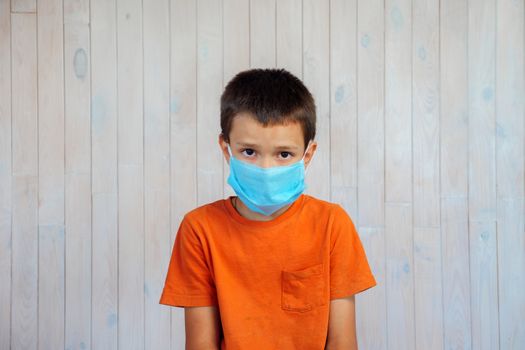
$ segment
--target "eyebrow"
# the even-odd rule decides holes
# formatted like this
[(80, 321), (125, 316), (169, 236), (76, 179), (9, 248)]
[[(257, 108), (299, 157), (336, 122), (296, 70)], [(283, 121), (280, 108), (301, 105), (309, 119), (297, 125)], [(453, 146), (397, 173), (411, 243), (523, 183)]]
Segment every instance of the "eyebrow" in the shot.
[[(296, 146), (286, 145), (280, 145), (282, 146), (277, 146), (276, 149), (295, 150), (299, 149), (300, 148)], [(254, 144), (237, 142), (237, 145), (239, 145), (243, 147), (258, 148), (258, 145)]]

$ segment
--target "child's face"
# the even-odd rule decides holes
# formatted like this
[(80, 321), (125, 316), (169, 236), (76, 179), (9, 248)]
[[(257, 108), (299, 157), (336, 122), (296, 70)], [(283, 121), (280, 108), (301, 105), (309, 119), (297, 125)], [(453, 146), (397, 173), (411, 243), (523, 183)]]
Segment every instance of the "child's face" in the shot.
[[(271, 167), (288, 165), (300, 161), (305, 151), (304, 140), (301, 125), (297, 122), (292, 122), (286, 125), (274, 125), (265, 127), (248, 114), (239, 114), (233, 119), (229, 137), (230, 137), (230, 146), (233, 156), (242, 161), (256, 165), (260, 167)], [(315, 141), (311, 141), (308, 151), (304, 156), (305, 168), (310, 161), (317, 146)], [(226, 143), (220, 134), (219, 139), (219, 144), (227, 161), (229, 162), (229, 155)]]

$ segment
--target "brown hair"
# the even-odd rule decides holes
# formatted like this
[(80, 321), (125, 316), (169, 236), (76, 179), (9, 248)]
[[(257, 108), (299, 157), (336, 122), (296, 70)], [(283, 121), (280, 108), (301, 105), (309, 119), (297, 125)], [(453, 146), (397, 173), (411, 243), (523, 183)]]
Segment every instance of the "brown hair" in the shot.
[(316, 107), (313, 97), (300, 79), (284, 69), (261, 69), (257, 68), (240, 72), (228, 82), (221, 96), (221, 130), (224, 140), (228, 142), (233, 119), (238, 113), (247, 112), (255, 116), (256, 120), (264, 126), (277, 124), (284, 125), (290, 122), (299, 122), (302, 126), (305, 147), (310, 140), (314, 139), (316, 131)]

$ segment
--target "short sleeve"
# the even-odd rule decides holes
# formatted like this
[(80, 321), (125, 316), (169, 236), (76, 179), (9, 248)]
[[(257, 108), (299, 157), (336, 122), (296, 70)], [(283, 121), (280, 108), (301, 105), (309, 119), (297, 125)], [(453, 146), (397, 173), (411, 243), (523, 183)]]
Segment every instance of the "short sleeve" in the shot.
[(216, 288), (206, 260), (203, 247), (195, 231), (185, 215), (179, 227), (175, 240), (162, 294), (159, 303), (178, 307), (195, 306), (206, 306), (217, 305)]
[(331, 237), (330, 272), (330, 299), (341, 298), (353, 295), (375, 286), (377, 284), (369, 266), (365, 252), (359, 236), (351, 219), (344, 209), (339, 204), (335, 204), (334, 207)]

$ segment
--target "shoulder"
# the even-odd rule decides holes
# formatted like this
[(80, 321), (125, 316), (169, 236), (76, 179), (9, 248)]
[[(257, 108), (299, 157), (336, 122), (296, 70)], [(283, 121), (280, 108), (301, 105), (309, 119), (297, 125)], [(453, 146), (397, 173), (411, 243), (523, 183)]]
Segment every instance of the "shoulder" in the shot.
[(306, 211), (312, 212), (318, 217), (325, 217), (331, 220), (349, 219), (349, 216), (344, 208), (340, 204), (321, 199), (313, 196), (305, 194), (305, 201), (304, 205)]
[(212, 202), (202, 204), (190, 210), (184, 215), (182, 219), (182, 223), (197, 228), (205, 226), (208, 226), (210, 221), (216, 221), (221, 222), (221, 220), (224, 216), (226, 212), (225, 203), (226, 199), (219, 199)]

